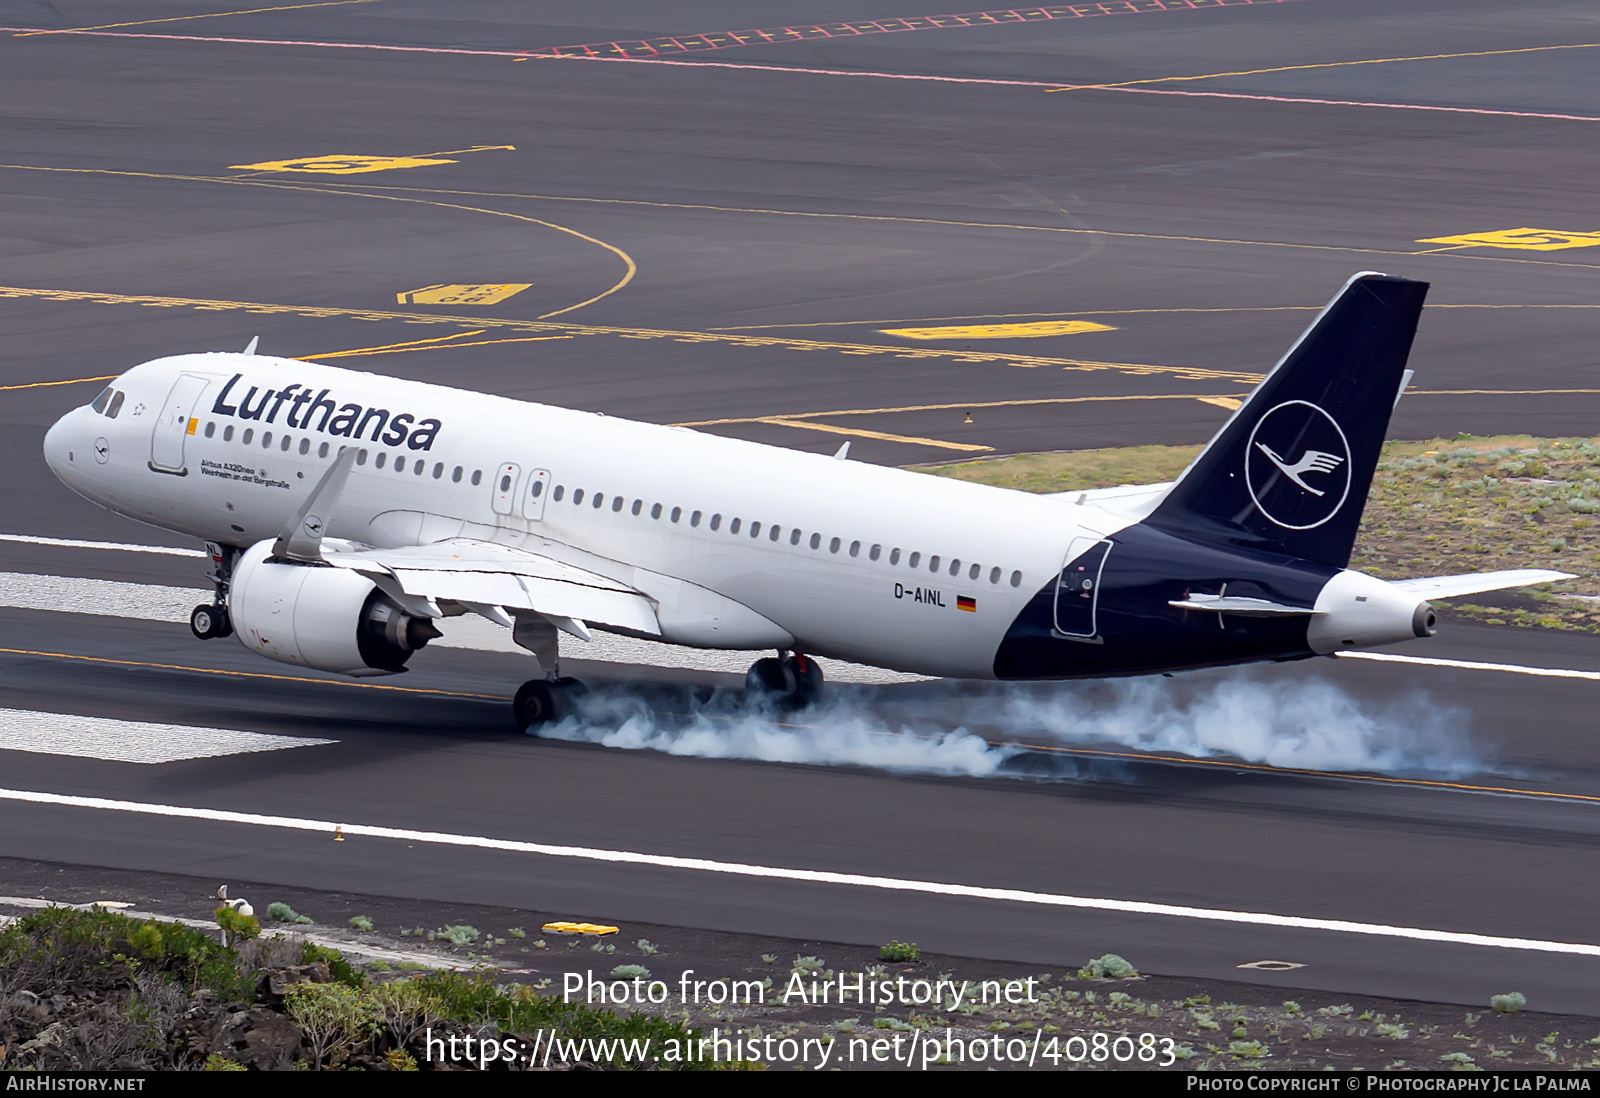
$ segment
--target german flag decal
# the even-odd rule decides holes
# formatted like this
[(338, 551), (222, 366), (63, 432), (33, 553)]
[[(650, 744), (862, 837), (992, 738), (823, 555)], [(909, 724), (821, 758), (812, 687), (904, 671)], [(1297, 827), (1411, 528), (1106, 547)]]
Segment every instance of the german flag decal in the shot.
[(976, 598), (965, 596), (958, 596), (956, 601), (958, 610), (966, 611), (975, 613), (977, 609)]

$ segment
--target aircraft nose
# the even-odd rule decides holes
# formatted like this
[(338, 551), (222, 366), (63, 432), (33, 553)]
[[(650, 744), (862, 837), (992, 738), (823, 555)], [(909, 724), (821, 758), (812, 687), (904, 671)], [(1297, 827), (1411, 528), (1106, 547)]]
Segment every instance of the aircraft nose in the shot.
[(47, 463), (59, 478), (66, 479), (84, 456), (82, 443), (75, 438), (76, 433), (72, 423), (77, 413), (77, 409), (62, 416), (47, 430), (44, 441), (43, 452)]

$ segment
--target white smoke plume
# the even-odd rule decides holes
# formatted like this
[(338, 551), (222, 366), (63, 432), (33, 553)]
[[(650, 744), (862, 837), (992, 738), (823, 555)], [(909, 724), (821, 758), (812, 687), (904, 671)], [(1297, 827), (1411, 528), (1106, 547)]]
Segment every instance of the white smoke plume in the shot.
[(1455, 777), (1487, 768), (1470, 738), (1466, 713), (1439, 706), (1421, 693), (1386, 701), (1361, 701), (1330, 682), (1304, 674), (1263, 679), (1245, 670), (1081, 683), (993, 684), (934, 682), (888, 687), (831, 687), (825, 703), (792, 714), (749, 705), (738, 691), (653, 698), (617, 688), (601, 688), (584, 699), (577, 714), (540, 733), (549, 738), (682, 755), (827, 765), (857, 765), (897, 771), (972, 776), (1024, 775), (1070, 777), (1084, 770), (1070, 753), (1074, 749), (1231, 759), (1283, 768)]

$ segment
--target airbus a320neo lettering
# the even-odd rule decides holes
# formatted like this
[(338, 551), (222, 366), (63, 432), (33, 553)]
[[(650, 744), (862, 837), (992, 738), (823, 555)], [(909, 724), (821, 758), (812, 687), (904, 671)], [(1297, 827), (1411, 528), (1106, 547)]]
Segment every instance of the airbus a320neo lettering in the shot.
[(1399, 397), (1427, 283), (1365, 272), (1353, 277), (1174, 483), (1040, 496), (664, 427), (252, 353), (198, 353), (139, 364), (48, 430), (44, 451), (52, 470), (75, 491), (110, 510), (210, 543), (216, 598), (195, 609), (190, 625), (200, 639), (236, 634), (245, 646), (275, 661), (353, 675), (395, 674), (457, 615), (476, 614), (509, 628), (538, 668), (514, 702), (518, 723), (533, 727), (568, 713), (580, 684), (559, 674), (559, 639), (590, 640), (592, 628), (691, 647), (777, 651), (751, 666), (747, 685), (788, 705), (809, 702), (822, 686), (815, 655), (935, 676), (1012, 680), (1126, 675), (1322, 655), (1432, 635), (1436, 619), (1426, 599), (1559, 579), (1562, 573), (1526, 570), (1387, 582), (1346, 568), (1392, 408)]

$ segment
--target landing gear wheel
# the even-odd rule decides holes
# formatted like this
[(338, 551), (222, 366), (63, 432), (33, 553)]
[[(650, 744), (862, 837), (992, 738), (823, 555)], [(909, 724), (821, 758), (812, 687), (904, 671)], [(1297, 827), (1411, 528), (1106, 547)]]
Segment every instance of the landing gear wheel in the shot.
[(778, 658), (763, 658), (751, 666), (746, 677), (746, 691), (748, 696), (762, 699), (768, 703), (784, 709), (799, 709), (810, 705), (820, 697), (823, 686), (823, 676), (819, 665), (812, 659), (802, 654)]
[(573, 678), (562, 678), (554, 681), (540, 679), (525, 682), (516, 694), (513, 704), (514, 716), (519, 728), (536, 734), (541, 727), (558, 722), (575, 711), (579, 699), (588, 692), (583, 683)]
[(203, 604), (192, 610), (190, 622), (191, 630), (196, 638), (206, 640), (232, 635), (231, 621), (226, 608), (213, 604)]

